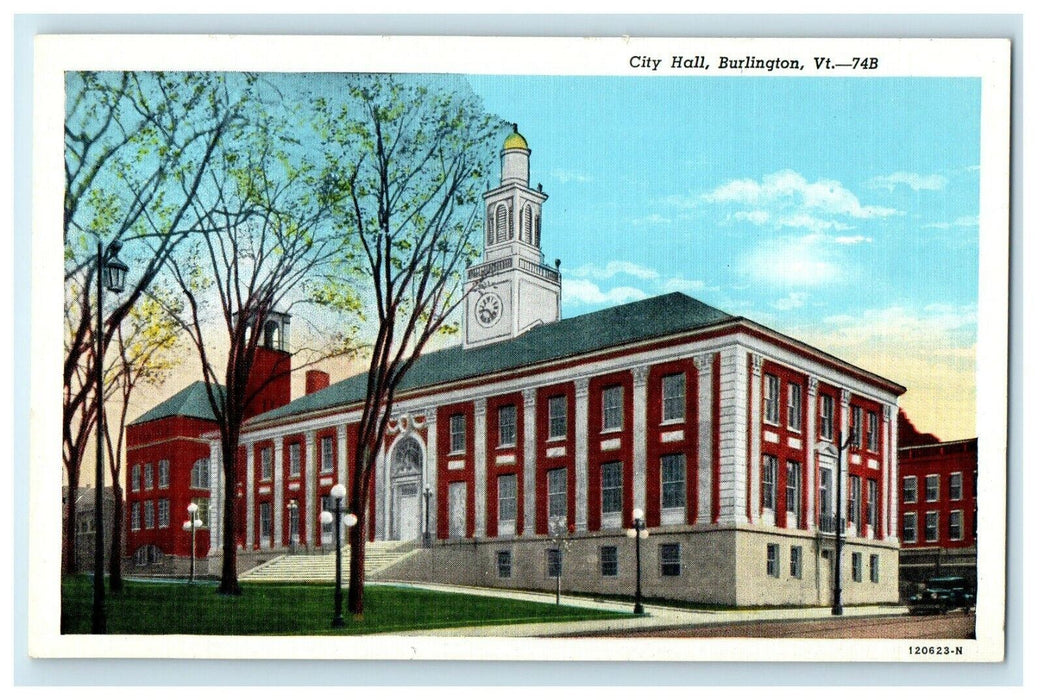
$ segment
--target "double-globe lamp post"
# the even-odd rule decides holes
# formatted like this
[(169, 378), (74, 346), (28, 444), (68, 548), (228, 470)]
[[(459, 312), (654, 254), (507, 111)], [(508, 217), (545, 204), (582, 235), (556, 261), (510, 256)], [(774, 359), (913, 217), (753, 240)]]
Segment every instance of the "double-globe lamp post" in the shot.
[(202, 520), (197, 517), (199, 508), (197, 504), (193, 502), (187, 506), (188, 518), (183, 524), (182, 529), (190, 533), (190, 570), (189, 583), (194, 583), (194, 576), (196, 553), (196, 529), (203, 526)]
[(837, 470), (837, 477), (835, 485), (835, 502), (836, 502), (834, 523), (835, 537), (834, 580), (833, 601), (831, 615), (839, 616), (843, 614), (841, 577), (842, 563), (842, 549), (844, 525), (842, 517), (841, 487), (844, 461), (843, 456), (845, 450), (855, 441), (855, 428), (850, 428), (847, 437), (844, 437), (842, 431), (838, 430), (837, 444), (823, 441), (818, 444), (828, 454), (836, 452)]
[(123, 292), (128, 266), (117, 258), (122, 245), (118, 240), (111, 241), (105, 249), (99, 236), (97, 243), (96, 263), (97, 268), (96, 351), (95, 359), (96, 427), (96, 464), (95, 481), (93, 605), (92, 614), (92, 634), (104, 634), (107, 629), (104, 598), (104, 528), (103, 515), (104, 453), (103, 380), (104, 368), (103, 353), (104, 317), (103, 313), (104, 299), (103, 287), (116, 294)]
[(632, 528), (627, 529), (626, 533), (627, 537), (634, 539), (636, 548), (636, 585), (634, 614), (644, 614), (644, 608), (642, 603), (641, 582), (641, 570), (640, 541), (648, 538), (649, 534), (644, 517), (644, 511), (639, 508), (635, 508), (632, 514), (633, 518)]
[(331, 489), (330, 494), (334, 500), (334, 514), (324, 510), (320, 516), (322, 525), (337, 524), (334, 528), (335, 533), (336, 565), (334, 601), (334, 615), (331, 626), (335, 628), (345, 627), (345, 622), (342, 611), (343, 607), (342, 575), (341, 524), (349, 528), (353, 527), (358, 522), (355, 514), (349, 513), (343, 516), (343, 522), (341, 513), (342, 502), (346, 494), (346, 489), (343, 484), (337, 483)]

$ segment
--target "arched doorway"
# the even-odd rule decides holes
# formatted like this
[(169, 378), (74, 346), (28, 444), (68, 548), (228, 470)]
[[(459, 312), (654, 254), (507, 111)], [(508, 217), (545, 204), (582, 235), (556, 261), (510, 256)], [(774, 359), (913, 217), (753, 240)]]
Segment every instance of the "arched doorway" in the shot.
[(405, 436), (394, 447), (391, 454), (391, 513), (390, 532), (392, 540), (415, 540), (421, 537), (421, 489), (423, 458), (423, 446), (414, 436)]

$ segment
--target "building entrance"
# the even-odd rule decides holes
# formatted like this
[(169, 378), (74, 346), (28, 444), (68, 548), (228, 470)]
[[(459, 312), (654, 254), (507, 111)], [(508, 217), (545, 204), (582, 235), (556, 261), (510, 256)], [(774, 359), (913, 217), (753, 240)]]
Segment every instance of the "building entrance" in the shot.
[(410, 541), (419, 539), (421, 534), (421, 509), (420, 498), (423, 460), (423, 449), (419, 441), (410, 436), (406, 436), (393, 448), (391, 466), (392, 496), (390, 526), (391, 539)]

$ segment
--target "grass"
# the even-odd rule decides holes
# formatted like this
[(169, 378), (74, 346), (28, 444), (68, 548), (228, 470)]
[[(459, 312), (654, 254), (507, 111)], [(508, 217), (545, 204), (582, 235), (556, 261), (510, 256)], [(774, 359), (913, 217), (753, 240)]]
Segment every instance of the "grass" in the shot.
[[(107, 627), (109, 634), (287, 635), (364, 634), (470, 626), (560, 622), (628, 617), (620, 613), (499, 598), (386, 586), (367, 586), (364, 595), (364, 619), (355, 621), (347, 610), (347, 598), (345, 594), (345, 628), (332, 629), (333, 585), (241, 583), (242, 596), (218, 596), (215, 584), (160, 583), (125, 581), (122, 595), (106, 594)], [(69, 634), (90, 633), (92, 594), (90, 577), (75, 576), (62, 581), (62, 632)]]

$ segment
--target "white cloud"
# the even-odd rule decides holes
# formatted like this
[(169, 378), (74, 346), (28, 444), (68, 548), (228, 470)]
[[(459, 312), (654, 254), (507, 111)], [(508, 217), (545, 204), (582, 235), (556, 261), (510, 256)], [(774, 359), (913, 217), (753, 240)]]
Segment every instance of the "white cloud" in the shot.
[(915, 191), (925, 190), (938, 191), (944, 189), (948, 181), (944, 176), (936, 174), (926, 175), (901, 171), (885, 176), (878, 176), (871, 179), (868, 184), (872, 188), (893, 191), (898, 185), (903, 185)]
[(603, 292), (599, 286), (588, 280), (562, 279), (562, 297), (563, 305), (569, 306), (598, 305), (607, 304), (616, 305), (643, 299), (649, 296), (646, 292), (633, 287), (623, 286), (611, 288)]
[(863, 243), (870, 243), (874, 240), (872, 238), (858, 235), (852, 236), (840, 236), (833, 238), (834, 242), (843, 245), (853, 245)]
[(591, 181), (592, 177), (588, 174), (576, 171), (569, 171), (560, 169), (556, 169), (550, 173), (550, 177), (554, 180), (560, 183), (565, 183), (576, 182), (585, 183)]
[(806, 292), (790, 292), (787, 296), (774, 302), (772, 306), (778, 310), (784, 311), (788, 311), (803, 307), (811, 295)]
[(643, 279), (655, 279), (660, 275), (657, 271), (642, 265), (628, 261), (613, 260), (601, 266), (589, 263), (577, 268), (565, 270), (568, 274), (581, 278), (606, 279), (618, 275), (625, 275)]
[(840, 275), (840, 264), (837, 259), (837, 255), (824, 245), (826, 241), (823, 235), (811, 234), (800, 237), (785, 237), (764, 241), (741, 257), (739, 263), (739, 272), (764, 284), (780, 287), (813, 287), (833, 282)]
[(953, 228), (970, 228), (977, 227), (979, 223), (978, 216), (972, 215), (959, 217), (951, 222), (937, 222), (926, 224), (922, 228), (940, 229), (945, 230)]

